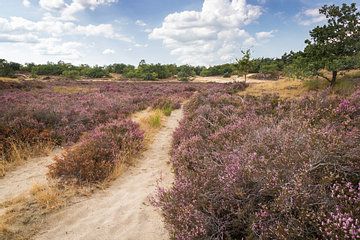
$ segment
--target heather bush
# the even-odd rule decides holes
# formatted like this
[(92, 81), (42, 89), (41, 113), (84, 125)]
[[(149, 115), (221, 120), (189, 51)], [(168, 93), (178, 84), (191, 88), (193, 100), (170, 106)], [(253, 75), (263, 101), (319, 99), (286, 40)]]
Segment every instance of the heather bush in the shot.
[(229, 94), (225, 91), (198, 93), (185, 107), (185, 117), (174, 135), (172, 154), (172, 161), (176, 176), (174, 184), (169, 190), (159, 189), (154, 203), (161, 208), (168, 229), (174, 239), (358, 239), (360, 214), (359, 208), (360, 140), (360, 89), (347, 98), (329, 96), (324, 92), (310, 95), (300, 100), (282, 101), (276, 96), (244, 97)]
[(74, 180), (78, 183), (85, 182), (97, 182), (102, 181), (108, 177), (113, 171), (116, 166), (120, 164), (127, 163), (131, 157), (138, 153), (142, 148), (143, 134), (138, 125), (128, 120), (122, 121), (117, 120), (100, 127), (85, 135), (77, 144), (70, 148), (60, 157), (55, 158), (55, 162), (50, 167), (50, 176), (54, 178), (58, 178), (63, 181), (67, 181)]

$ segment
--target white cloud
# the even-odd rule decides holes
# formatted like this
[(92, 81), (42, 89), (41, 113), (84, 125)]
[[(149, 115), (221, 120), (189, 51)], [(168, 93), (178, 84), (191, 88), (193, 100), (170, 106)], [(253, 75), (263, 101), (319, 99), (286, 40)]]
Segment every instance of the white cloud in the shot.
[(116, 53), (115, 52), (115, 50), (111, 49), (105, 49), (102, 53), (104, 55), (108, 55)]
[(36, 44), (33, 48), (35, 51), (41, 55), (50, 55), (61, 56), (64, 60), (69, 59), (79, 59), (81, 56), (80, 52), (78, 48), (82, 47), (83, 45), (82, 43), (76, 42), (70, 41), (72, 42), (62, 42), (60, 39), (56, 38), (48, 38), (44, 39), (41, 39), (39, 44)]
[(92, 10), (95, 10), (98, 6), (105, 5), (109, 5), (113, 3), (115, 3), (119, 0), (72, 0), (71, 4), (66, 4), (66, 6), (63, 10), (61, 15), (63, 19), (71, 20), (75, 19), (74, 15), (79, 12), (84, 10), (88, 8)]
[(244, 26), (253, 22), (258, 19), (262, 12), (260, 7), (247, 4), (245, 0), (205, 0), (201, 11), (191, 11), (177, 12), (169, 15), (165, 18), (161, 27), (153, 29), (149, 36), (150, 39), (161, 39), (164, 45), (169, 49), (171, 54), (177, 56), (182, 63), (199, 64), (211, 64), (230, 60), (236, 57), (239, 53), (242, 47), (250, 47), (256, 43), (256, 39), (243, 29)]
[(137, 25), (143, 27), (147, 26), (147, 25), (144, 21), (140, 20), (136, 20), (135, 23)]
[(31, 6), (31, 2), (28, 0), (23, 0), (22, 3), (25, 7), (30, 7)]
[(319, 13), (319, 9), (315, 8), (311, 9), (308, 9), (301, 12), (297, 14), (295, 18), (299, 25), (307, 26), (320, 23), (326, 20), (326, 17), (323, 15)]
[(46, 10), (51, 11), (58, 11), (66, 6), (64, 0), (40, 0), (39, 3), (40, 7)]
[(139, 44), (138, 43), (134, 44), (135, 47), (142, 48), (147, 48), (148, 46), (148, 44)]
[(133, 43), (132, 39), (122, 34), (116, 32), (111, 24), (87, 25), (78, 25), (72, 22), (68, 22), (59, 20), (50, 16), (52, 15), (47, 15), (41, 20), (36, 22), (20, 17), (10, 17), (10, 19), (0, 18), (0, 32), (6, 32), (8, 33), (21, 31), (25, 32), (43, 34), (47, 34), (53, 36), (75, 35), (104, 37), (109, 39), (118, 40), (130, 43)]
[(265, 31), (256, 33), (256, 38), (261, 41), (265, 41), (273, 37), (274, 37), (274, 33), (277, 31), (272, 30), (272, 31), (265, 32), (267, 31)]
[(39, 42), (39, 38), (36, 35), (29, 33), (25, 34), (0, 34), (0, 42), (5, 42), (22, 43), (37, 43)]

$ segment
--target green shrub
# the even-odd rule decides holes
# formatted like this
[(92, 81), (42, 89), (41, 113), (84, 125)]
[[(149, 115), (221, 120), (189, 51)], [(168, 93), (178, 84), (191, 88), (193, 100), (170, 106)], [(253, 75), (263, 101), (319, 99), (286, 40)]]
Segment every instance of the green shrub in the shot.
[(81, 74), (89, 78), (97, 78), (108, 77), (109, 75), (107, 71), (104, 68), (97, 66), (91, 68), (89, 67), (82, 69)]
[(2, 59), (0, 59), (0, 77), (14, 77), (16, 71), (20, 70), (21, 65), (17, 63), (11, 62), (7, 62), (6, 60)]
[(185, 71), (180, 71), (177, 75), (179, 81), (183, 82), (187, 82), (190, 81), (190, 77), (192, 76)]
[(142, 78), (147, 81), (152, 81), (157, 79), (158, 78), (158, 74), (154, 72), (150, 72), (152, 73), (147, 73), (143, 74), (143, 77)]
[(223, 78), (230, 78), (232, 76), (231, 73), (227, 72), (223, 75)]
[(164, 115), (166, 116), (170, 116), (173, 110), (171, 106), (166, 106), (161, 109)]
[(80, 77), (80, 72), (77, 70), (67, 70), (63, 71), (62, 75), (67, 78), (73, 79), (73, 80), (81, 78)]

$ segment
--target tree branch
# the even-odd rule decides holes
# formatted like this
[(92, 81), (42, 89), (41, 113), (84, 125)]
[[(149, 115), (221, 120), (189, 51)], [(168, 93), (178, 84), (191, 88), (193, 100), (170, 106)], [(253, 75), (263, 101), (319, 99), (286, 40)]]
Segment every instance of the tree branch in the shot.
[(317, 73), (317, 76), (321, 77), (325, 79), (329, 82), (331, 83), (331, 79), (327, 77), (321, 73)]

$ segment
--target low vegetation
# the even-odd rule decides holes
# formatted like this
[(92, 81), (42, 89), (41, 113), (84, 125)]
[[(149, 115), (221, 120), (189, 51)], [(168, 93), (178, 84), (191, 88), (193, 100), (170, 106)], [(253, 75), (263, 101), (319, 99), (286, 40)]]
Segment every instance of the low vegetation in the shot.
[(348, 97), (334, 97), (323, 92), (311, 94), (298, 100), (280, 100), (275, 96), (245, 97), (218, 92), (199, 93), (185, 106), (186, 116), (174, 135), (172, 157), (176, 178), (172, 189), (159, 189), (156, 203), (162, 210), (168, 230), (177, 239), (330, 239), (359, 239), (360, 201), (359, 163), (360, 149), (360, 88)]
[(143, 148), (143, 134), (138, 125), (131, 121), (127, 120), (120, 121), (117, 120), (99, 127), (88, 133), (75, 145), (69, 149), (60, 157), (56, 157), (53, 164), (49, 166), (50, 170), (49, 175), (54, 178), (58, 178), (63, 182), (90, 183), (94, 183), (103, 181), (111, 175), (117, 167), (127, 164)]
[[(185, 116), (173, 137), (171, 157), (175, 180), (170, 188), (159, 188), (152, 201), (161, 211), (172, 238), (185, 240), (206, 239), (360, 239), (360, 88), (359, 83), (360, 53), (360, 13), (354, 4), (323, 6), (319, 11), (328, 21), (322, 26), (313, 29), (303, 51), (286, 53), (280, 58), (265, 58), (251, 59), (251, 50), (245, 50), (241, 59), (231, 63), (208, 67), (170, 64), (148, 64), (142, 59), (138, 66), (119, 64), (104, 66), (73, 65), (64, 62), (41, 64), (20, 64), (0, 59), (0, 177), (4, 176), (8, 170), (24, 162), (27, 158), (45, 153), (55, 146), (65, 146), (64, 153), (49, 166), (49, 183), (45, 185), (34, 184), (28, 194), (0, 204), (0, 208), (8, 209), (0, 218), (0, 234), (6, 239), (30, 239), (36, 232), (45, 216), (65, 206), (83, 191), (91, 191), (114, 179), (144, 149), (174, 110), (184, 108)], [(246, 81), (226, 84), (207, 83), (190, 83), (195, 76), (221, 76), (227, 79), (233, 75), (244, 75)], [(147, 80), (138, 82), (124, 81), (91, 81), (85, 79), (110, 78), (117, 74), (122, 79)], [(270, 81), (262, 81), (249, 85), (246, 80), (251, 77)], [(181, 82), (148, 82), (160, 79), (176, 79)], [(19, 79), (31, 76), (36, 80), (40, 75), (44, 81)]]
[(18, 82), (0, 82), (3, 87), (0, 90), (0, 99), (2, 103), (0, 107), (0, 163), (2, 175), (18, 159), (41, 154), (42, 150), (56, 145), (68, 146), (77, 143), (83, 133), (92, 131), (98, 127), (113, 121), (125, 119), (135, 112), (151, 107), (160, 109), (168, 116), (172, 110), (180, 107), (180, 102), (188, 98), (196, 91), (200, 91), (209, 88), (229, 88), (231, 85), (213, 84), (202, 84), (190, 83), (186, 84), (176, 83), (163, 83), (159, 84), (143, 83), (80, 82), (59, 81), (55, 82), (22, 81)]

